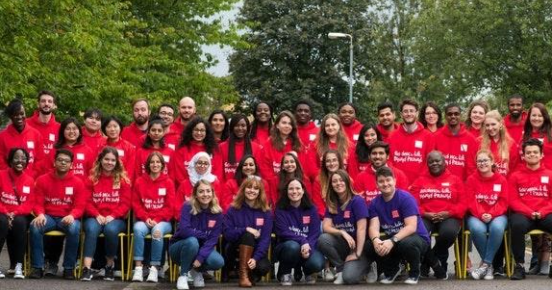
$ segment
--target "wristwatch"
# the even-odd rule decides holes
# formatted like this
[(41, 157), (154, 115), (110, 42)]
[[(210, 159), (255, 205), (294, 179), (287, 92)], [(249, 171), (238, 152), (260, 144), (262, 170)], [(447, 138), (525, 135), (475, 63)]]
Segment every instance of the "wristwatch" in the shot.
[(399, 239), (395, 236), (394, 235), (391, 239), (391, 241), (394, 243), (392, 244), (397, 244), (399, 241)]

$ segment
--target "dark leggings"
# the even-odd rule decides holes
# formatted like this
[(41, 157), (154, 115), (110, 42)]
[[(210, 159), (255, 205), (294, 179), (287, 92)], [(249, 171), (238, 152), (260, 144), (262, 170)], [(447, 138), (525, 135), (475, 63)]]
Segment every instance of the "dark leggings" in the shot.
[(8, 252), (10, 255), (10, 260), (15, 263), (23, 263), (27, 240), (27, 233), (28, 221), (26, 216), (19, 215), (14, 217), (11, 229), (9, 229), (8, 224), (8, 216), (4, 214), (0, 214), (0, 251), (1, 251), (7, 239), (8, 241)]
[[(235, 266), (235, 262), (238, 255), (239, 246), (244, 245), (248, 246), (255, 247), (256, 243), (255, 237), (251, 233), (247, 232), (242, 235), (242, 236), (238, 242), (232, 243), (228, 243), (226, 250), (226, 255), (225, 260), (229, 268), (227, 269), (233, 269)], [(260, 277), (264, 276), (270, 271), (271, 267), (270, 262), (266, 256), (256, 262), (256, 268), (251, 271), (251, 273), (255, 280)]]
[(517, 213), (513, 213), (510, 217), (511, 241), (511, 246), (513, 255), (516, 263), (525, 263), (525, 235), (530, 231), (534, 229), (538, 229), (542, 230), (546, 232), (552, 232), (552, 214), (550, 214), (541, 219), (537, 220), (533, 220), (524, 215)]
[(426, 228), (430, 234), (434, 233), (438, 233), (438, 235), (435, 239), (435, 244), (433, 248), (429, 250), (426, 256), (426, 263), (430, 266), (434, 266), (435, 258), (439, 260), (442, 265), (446, 267), (448, 258), (448, 252), (449, 248), (453, 245), (459, 233), (461, 228), (461, 224), (459, 220), (454, 218), (449, 218), (442, 221), (443, 222), (434, 223), (424, 218), (423, 221)]

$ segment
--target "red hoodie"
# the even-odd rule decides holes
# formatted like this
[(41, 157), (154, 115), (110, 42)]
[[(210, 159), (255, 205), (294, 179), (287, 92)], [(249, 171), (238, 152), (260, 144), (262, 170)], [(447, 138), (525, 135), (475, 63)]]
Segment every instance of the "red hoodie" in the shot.
[[(235, 140), (234, 146), (235, 162), (230, 164), (229, 159), (229, 140), (226, 140), (219, 145), (223, 166), (223, 180), (229, 180), (234, 178), (234, 175), (239, 164), (239, 163), (244, 155), (245, 149), (245, 140)], [(261, 156), (261, 146), (255, 142), (251, 141), (251, 148), (252, 154), (259, 163)]]
[[(170, 170), (170, 177), (175, 181), (176, 186), (180, 186), (180, 184), (188, 180), (188, 175), (187, 168), (194, 155), (200, 152), (206, 152), (205, 145), (202, 143), (192, 142), (188, 145), (176, 149), (171, 159), (171, 163), (169, 164)], [(215, 148), (213, 153), (211, 156), (211, 173), (216, 176), (220, 180), (224, 179), (221, 153), (219, 149)]]
[(30, 126), (26, 126), (20, 134), (11, 123), (7, 128), (0, 133), (0, 169), (8, 169), (7, 159), (10, 149), (17, 147), (23, 148), (28, 152), (30, 157), (27, 168), (25, 172), (32, 176), (37, 176), (36, 168), (43, 159), (44, 161), (44, 154), (43, 137), (39, 131)]
[(404, 125), (400, 126), (388, 139), (388, 143), (390, 144), (390, 156), (389, 158), (395, 167), (402, 170), (407, 176), (412, 183), (420, 174), (426, 170), (426, 163), (427, 155), (434, 149), (434, 142), (432, 134), (429, 131), (425, 130), (421, 123), (417, 122), (417, 128), (412, 132), (407, 132)]
[(371, 164), (369, 160), (365, 162), (361, 162), (358, 160), (358, 156), (356, 153), (356, 148), (355, 150), (351, 150), (346, 162), (347, 162), (347, 167), (346, 169), (349, 174), (351, 178), (351, 179), (356, 180), (357, 176), (362, 172), (370, 168)]
[(480, 137), (482, 133), (482, 128), (478, 129), (477, 129), (472, 126), (468, 127), (470, 128), (466, 128), (469, 133), (476, 139)]
[(145, 168), (145, 165), (148, 157), (151, 153), (156, 151), (161, 153), (165, 162), (165, 167), (161, 175), (169, 175), (171, 171), (170, 165), (169, 165), (174, 155), (174, 151), (168, 147), (160, 148), (154, 148), (152, 147), (147, 149), (142, 147), (138, 147), (136, 151), (135, 166), (134, 173), (134, 177), (135, 181), (139, 176), (147, 175)]
[(39, 118), (39, 112), (35, 111), (33, 115), (26, 120), (27, 124), (40, 132), (43, 138), (43, 142), (44, 154), (46, 157), (49, 153), (51, 149), (52, 151), (54, 145), (58, 138), (58, 134), (60, 126), (60, 123), (56, 121), (54, 114), (51, 114), (50, 120), (46, 123), (42, 123)]
[[(503, 175), (503, 176), (507, 176), (516, 169), (520, 161), (520, 154), (518, 146), (516, 142), (512, 139), (507, 136), (509, 144), (509, 161), (507, 162), (503, 161), (499, 154), (498, 149), (498, 142), (496, 142), (491, 138), (490, 146), (490, 150), (493, 155), (497, 172)], [(481, 138), (479, 138), (477, 143), (481, 143)]]
[(105, 139), (101, 144), (100, 148), (102, 149), (108, 146), (113, 147), (117, 149), (119, 157), (125, 169), (130, 180), (134, 180), (135, 163), (136, 153), (136, 149), (134, 145), (127, 141), (121, 138), (116, 142), (112, 143)]
[(112, 176), (106, 176), (102, 174), (95, 185), (91, 180), (87, 180), (85, 185), (87, 189), (91, 194), (92, 199), (87, 203), (86, 210), (86, 216), (92, 217), (96, 217), (100, 215), (104, 216), (111, 216), (116, 219), (121, 219), (126, 217), (130, 209), (131, 203), (131, 190), (130, 185), (122, 180), (117, 188), (114, 187)]
[[(62, 149), (67, 149), (73, 153), (73, 159), (72, 166), (71, 170), (74, 175), (80, 178), (84, 183), (88, 178), (91, 170), (93, 166), (97, 156), (97, 154), (84, 143), (80, 143), (72, 146), (63, 146)], [(55, 151), (56, 150), (52, 150), (49, 155), (41, 167), (41, 173), (45, 174), (49, 172), (54, 169)]]
[(306, 148), (308, 148), (312, 147), (320, 129), (316, 126), (314, 122), (310, 121), (307, 125), (301, 126), (298, 125), (297, 131), (298, 135), (301, 140), (301, 141)]
[(145, 174), (137, 179), (133, 188), (132, 207), (133, 210), (137, 219), (145, 222), (148, 218), (152, 219), (158, 223), (162, 221), (169, 222), (174, 215), (175, 189), (173, 181), (167, 175), (160, 175), (156, 180), (152, 180), (150, 176)]
[(520, 122), (516, 124), (512, 123), (511, 116), (509, 113), (504, 119), (504, 124), (510, 137), (518, 144), (521, 142), (525, 123), (528, 116), (527, 112), (522, 112), (521, 118)]
[[(272, 179), (269, 190), (267, 192), (268, 200), (271, 207), (275, 209), (280, 196), (279, 189), (280, 176), (278, 174), (275, 179)], [(302, 182), (304, 183), (306, 192), (311, 194), (312, 190), (312, 185), (309, 179), (305, 173), (303, 173)]]
[(465, 129), (464, 125), (460, 125), (461, 127), (457, 135), (453, 135), (448, 126), (443, 127), (439, 132), (434, 135), (434, 150), (437, 150), (441, 152), (445, 158), (447, 165), (447, 169), (452, 173), (464, 180), (476, 170), (475, 162), (475, 158), (479, 145), (474, 137)]
[(535, 138), (541, 141), (543, 144), (542, 152), (544, 156), (541, 162), (542, 165), (549, 169), (552, 169), (552, 140), (548, 140), (548, 138), (546, 135), (539, 132), (534, 132), (531, 134), (531, 138)]
[(356, 144), (356, 143), (359, 138), (359, 134), (363, 126), (363, 124), (359, 122), (359, 121), (355, 119), (353, 123), (349, 125), (347, 125), (343, 124), (343, 128), (351, 144)]
[[(261, 176), (265, 179), (271, 184), (272, 180), (276, 178), (280, 170), (282, 157), (287, 153), (292, 151), (292, 143), (290, 139), (282, 150), (278, 150), (273, 146), (270, 137), (262, 147), (262, 155), (260, 160), (259, 165), (261, 172)], [(308, 157), (304, 149), (301, 149), (300, 152), (296, 152), (298, 157), (299, 161), (303, 167), (303, 172), (312, 172), (316, 171), (311, 168), (312, 164), (309, 163)]]
[[(372, 200), (380, 194), (380, 190), (378, 189), (376, 180), (375, 171), (371, 166), (364, 171), (360, 173), (354, 181), (354, 191), (366, 201), (368, 206)], [(388, 165), (393, 171), (395, 175), (396, 181), (396, 187), (407, 191), (409, 185), (409, 181), (407, 177), (403, 171), (397, 168)]]
[(102, 143), (104, 143), (106, 139), (106, 137), (102, 135), (101, 131), (99, 131), (94, 134), (89, 133), (85, 127), (83, 126), (81, 130), (83, 135), (82, 142), (88, 146), (96, 155), (98, 152), (102, 147), (101, 148)]
[(267, 123), (266, 125), (263, 125), (257, 124), (256, 136), (251, 140), (256, 142), (262, 146), (267, 142), (270, 136), (270, 128)]
[(12, 169), (9, 169), (0, 171), (0, 214), (14, 213), (16, 215), (29, 215), (32, 210), (34, 203), (35, 187), (33, 178), (23, 172), (22, 174), (18, 175), (14, 173)]
[(180, 142), (181, 132), (173, 131), (176, 129), (171, 125), (168, 129), (164, 136), (165, 144), (170, 148), (175, 151), (176, 151), (177, 148)]
[(61, 178), (56, 175), (54, 171), (39, 177), (36, 181), (35, 190), (36, 190), (35, 203), (33, 211), (35, 215), (46, 214), (55, 217), (64, 217), (71, 214), (75, 219), (79, 219), (83, 215), (86, 205), (90, 201), (90, 196), (84, 185), (83, 181), (78, 177), (74, 176), (70, 171), (65, 177)]
[(393, 125), (393, 129), (389, 131), (384, 128), (381, 124), (378, 124), (377, 127), (378, 130), (382, 136), (382, 140), (386, 142), (392, 133), (396, 131), (399, 127), (400, 126), (398, 123), (394, 123)]
[[(175, 202), (174, 206), (175, 210), (174, 215), (177, 221), (180, 221), (181, 209), (184, 203), (190, 200), (193, 190), (193, 186), (189, 179), (185, 182), (181, 183), (177, 190), (175, 194)], [(220, 182), (217, 178), (211, 184), (218, 200), (220, 205), (221, 201), (222, 187)]]
[(448, 211), (451, 217), (459, 219), (463, 219), (467, 206), (466, 195), (463, 183), (460, 179), (447, 170), (439, 176), (435, 177), (429, 174), (424, 174), (414, 181), (409, 190), (419, 203), (420, 214), (422, 215), (426, 212), (435, 212)]
[(146, 131), (144, 130), (145, 131), (140, 130), (136, 124), (136, 123), (132, 122), (130, 125), (124, 128), (121, 134), (121, 137), (136, 147), (137, 147), (141, 146), (142, 142), (141, 143), (141, 138), (146, 135)]
[(468, 177), (466, 184), (466, 192), (468, 199), (468, 206), (469, 210), (473, 216), (481, 219), (482, 215), (486, 213), (491, 215), (493, 218), (505, 214), (508, 208), (508, 183), (505, 177), (499, 173), (495, 173), (489, 178), (483, 177), (477, 172)]
[(551, 213), (552, 211), (552, 188), (551, 184), (552, 180), (552, 171), (542, 166), (534, 171), (524, 166), (520, 166), (518, 170), (512, 173), (509, 178), (509, 194), (510, 208), (515, 212), (520, 213), (530, 218), (533, 212), (540, 212), (542, 218)]

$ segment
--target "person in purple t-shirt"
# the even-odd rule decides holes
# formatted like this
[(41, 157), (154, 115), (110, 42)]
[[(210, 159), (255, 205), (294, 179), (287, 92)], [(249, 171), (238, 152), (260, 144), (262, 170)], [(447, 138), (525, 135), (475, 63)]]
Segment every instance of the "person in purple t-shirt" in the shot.
[(366, 202), (359, 196), (355, 195), (352, 188), (350, 178), (346, 171), (340, 169), (330, 175), (326, 200), (327, 207), (323, 222), (323, 233), (318, 240), (318, 248), (328, 259), (332, 265), (336, 267), (337, 274), (333, 284), (344, 284), (344, 277), (349, 276), (348, 272), (357, 272), (351, 265), (363, 255), (363, 251), (366, 238), (366, 232), (368, 212)]
[[(423, 224), (415, 198), (407, 192), (396, 188), (396, 181), (393, 171), (387, 167), (381, 167), (376, 172), (376, 180), (381, 194), (372, 201), (369, 207), (369, 236), (370, 240), (366, 242), (367, 246), (364, 253), (369, 261), (377, 260), (382, 267), (385, 277), (379, 281), (383, 284), (392, 284), (401, 271), (399, 265), (402, 259), (406, 260), (410, 266), (409, 276), (404, 282), (408, 284), (417, 284), (420, 273), (420, 262), (429, 248), (430, 240), (429, 235)], [(382, 231), (385, 235), (385, 240), (381, 235)]]
[(193, 284), (196, 288), (205, 286), (202, 271), (211, 270), (217, 270), (223, 267), (224, 263), (223, 257), (215, 250), (219, 237), (222, 232), (222, 209), (219, 204), (212, 184), (208, 180), (201, 179), (194, 185), (191, 198), (182, 206), (179, 225), (171, 241), (169, 251), (171, 258), (176, 264), (180, 265), (180, 275), (177, 281), (177, 289), (189, 289), (187, 275), (189, 270), (193, 280)]
[(315, 284), (317, 273), (324, 268), (324, 257), (316, 248), (317, 240), (320, 235), (320, 227), (321, 223), (317, 213), (317, 210), (308, 196), (303, 181), (297, 178), (292, 178), (280, 191), (280, 197), (277, 203), (277, 208), (275, 212), (275, 231), (278, 241), (274, 251), (274, 256), (279, 262), (279, 267), (277, 275), (278, 279), (283, 286), (292, 286), (292, 281), (291, 270), (300, 271), (304, 272), (307, 284)]

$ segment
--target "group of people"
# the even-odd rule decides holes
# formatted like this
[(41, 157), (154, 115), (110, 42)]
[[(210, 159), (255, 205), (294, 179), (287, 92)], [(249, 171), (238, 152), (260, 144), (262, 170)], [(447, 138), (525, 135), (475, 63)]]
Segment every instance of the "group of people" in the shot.
[[(552, 163), (552, 122), (545, 106), (539, 103), (532, 104), (527, 112), (523, 111), (523, 98), (517, 94), (508, 98), (509, 114), (505, 117), (482, 101), (475, 101), (468, 107), (465, 123), (460, 105), (450, 104), (442, 109), (431, 101), (421, 106), (413, 100), (404, 100), (397, 106), (402, 122), (396, 122), (395, 106), (387, 101), (377, 107), (378, 124), (363, 124), (357, 120), (355, 105), (348, 103), (340, 105), (336, 113), (325, 114), (318, 127), (313, 120), (311, 103), (305, 100), (297, 102), (292, 110), (275, 113), (268, 102), (259, 102), (254, 107), (252, 120), (239, 112), (230, 116), (220, 110), (213, 111), (207, 119), (197, 115), (194, 99), (183, 97), (176, 108), (170, 104), (162, 104), (153, 114), (147, 99), (138, 99), (132, 103), (133, 122), (125, 127), (116, 116), (105, 116), (99, 109), (88, 109), (84, 115), (84, 125), (71, 116), (59, 123), (55, 120), (55, 95), (43, 90), (37, 95), (38, 109), (28, 119), (23, 103), (17, 99), (10, 102), (4, 112), (11, 121), (0, 135), (0, 251), (7, 240), (10, 262), (9, 273), (20, 279), (24, 279), (23, 265), (28, 233), (30, 238), (31, 270), (27, 277), (38, 279), (49, 273), (56, 273), (62, 245), (57, 237), (46, 236), (55, 229), (65, 234), (63, 278), (74, 279), (81, 230), (84, 234), (83, 271), (81, 280), (88, 281), (93, 278), (92, 264), (103, 259), (104, 280), (114, 280), (119, 244), (119, 234), (130, 230), (132, 234), (133, 281), (157, 282), (165, 263), (164, 251), (180, 266), (177, 289), (189, 289), (188, 280), (192, 278), (194, 287), (204, 287), (204, 271), (223, 269), (225, 279), (235, 270), (238, 274), (240, 287), (251, 287), (279, 261), (276, 278), (285, 287), (302, 280), (312, 285), (322, 271), (324, 280), (339, 284), (357, 284), (365, 276), (368, 283), (392, 284), (408, 263), (407, 284), (415, 284), (432, 270), (435, 279), (447, 279), (448, 249), (456, 240), (465, 222), (482, 262), (470, 268), (473, 279), (491, 279), (502, 271), (504, 258), (500, 253), (505, 229), (509, 227), (515, 265), (511, 280), (525, 279), (524, 256), (525, 234), (534, 228), (552, 233), (551, 167)], [(543, 237), (534, 239), (537, 271), (548, 273), (549, 242)], [(103, 247), (96, 247), (100, 233), (104, 236)], [(436, 242), (431, 248), (430, 236), (435, 233)], [(271, 243), (273, 255), (270, 262), (268, 253)], [(224, 246), (218, 249), (220, 235)]]

